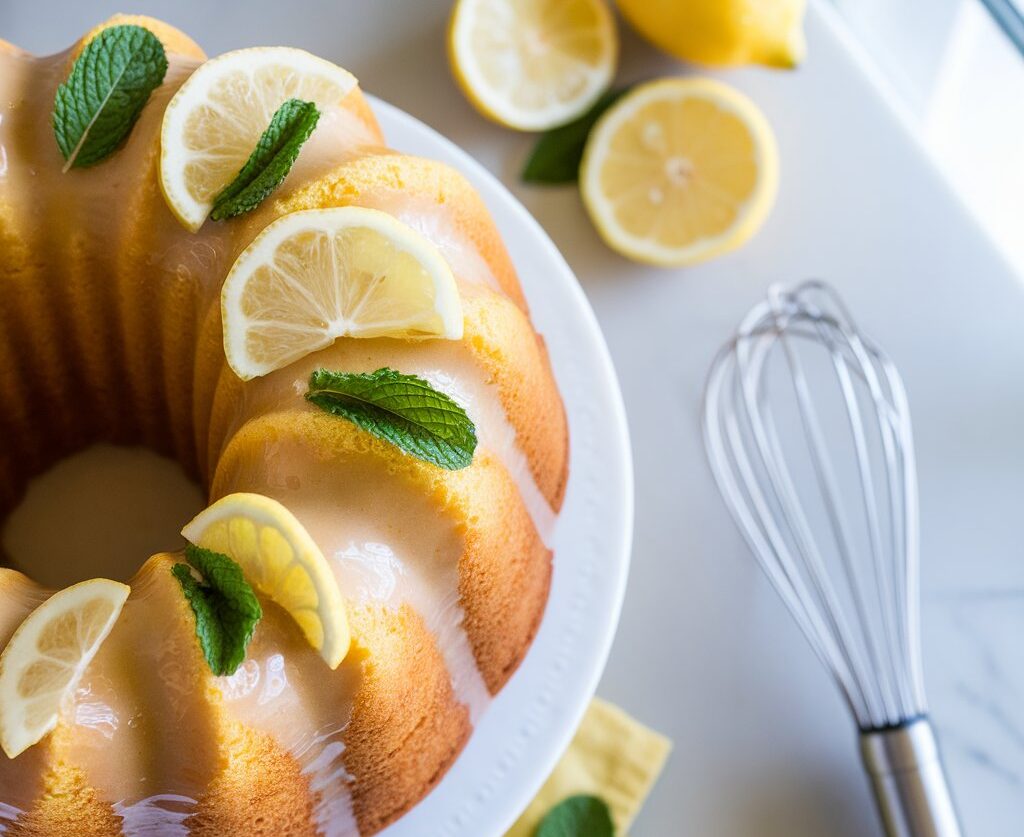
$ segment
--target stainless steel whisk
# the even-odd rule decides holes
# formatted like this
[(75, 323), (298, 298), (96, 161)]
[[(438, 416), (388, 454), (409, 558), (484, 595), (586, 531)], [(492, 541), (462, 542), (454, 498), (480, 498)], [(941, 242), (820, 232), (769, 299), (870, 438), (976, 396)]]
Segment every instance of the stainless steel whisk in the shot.
[(761, 566), (840, 689), (860, 729), (861, 754), (889, 837), (957, 837), (960, 831), (927, 712), (921, 667), (919, 620), (919, 558), (917, 487), (911, 424), (906, 396), (899, 374), (887, 356), (859, 332), (837, 293), (822, 281), (810, 281), (791, 288), (773, 287), (765, 300), (753, 308), (714, 362), (706, 385), (704, 423), (706, 447), (714, 475), (728, 507)]

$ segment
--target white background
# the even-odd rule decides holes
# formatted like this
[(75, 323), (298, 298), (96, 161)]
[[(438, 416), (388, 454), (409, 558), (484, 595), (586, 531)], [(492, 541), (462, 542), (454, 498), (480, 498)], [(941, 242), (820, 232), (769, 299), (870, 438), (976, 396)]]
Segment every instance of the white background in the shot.
[[(661, 271), (634, 266), (609, 252), (590, 229), (574, 190), (526, 188), (516, 178), (532, 139), (491, 126), (468, 107), (450, 81), (444, 58), (445, 2), (148, 2), (130, 10), (125, 2), (18, 3), (0, 5), (0, 36), (36, 51), (57, 50), (112, 11), (146, 10), (186, 29), (212, 54), (240, 46), (270, 43), (301, 46), (349, 67), (368, 89), (419, 117), (468, 150), (502, 179), (546, 227), (576, 272), (601, 321), (619, 372), (632, 431), (637, 481), (637, 512), (633, 567), (622, 623), (600, 693), (673, 738), (677, 749), (633, 832), (639, 835), (861, 835), (878, 833), (865, 782), (859, 771), (853, 730), (835, 693), (749, 558), (712, 485), (699, 436), (698, 406), (704, 374), (716, 348), (770, 282), (819, 275), (838, 284), (866, 328), (891, 354), (905, 375), (916, 425), (922, 497), (925, 675), (966, 833), (983, 837), (1020, 834), (1024, 828), (1024, 514), (1024, 297), (1021, 287), (876, 91), (819, 10), (808, 20), (809, 59), (796, 74), (749, 70), (720, 74), (756, 99), (776, 129), (783, 160), (779, 202), (761, 234), (743, 250), (695, 270)], [(624, 32), (623, 78), (689, 72)]]
[(991, 235), (1020, 271), (1024, 271), (1024, 74), (1024, 58), (995, 21), (982, 0), (833, 0), (884, 75), (883, 83), (892, 90), (939, 167), (955, 185)]

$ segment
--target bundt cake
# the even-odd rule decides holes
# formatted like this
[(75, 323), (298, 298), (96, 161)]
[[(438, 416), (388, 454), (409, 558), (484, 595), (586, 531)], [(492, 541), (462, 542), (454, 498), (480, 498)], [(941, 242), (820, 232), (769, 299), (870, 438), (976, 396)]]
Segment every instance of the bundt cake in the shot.
[[(169, 100), (206, 57), (190, 38), (158, 20), (119, 17), (95, 29), (67, 52), (42, 59), (0, 42), (0, 508), (15, 506), (29, 479), (62, 458), (97, 441), (146, 446), (175, 458), (208, 490), (210, 502), (235, 492), (251, 492), (279, 500), (302, 522), (332, 566), (346, 604), (353, 644), (343, 663), (331, 671), (281, 607), (261, 596), (262, 615), (241, 666), (230, 676), (214, 676), (197, 641), (196, 619), (171, 569), (179, 556), (153, 555), (129, 581), (131, 594), (52, 732), (12, 760), (0, 752), (0, 833), (15, 835), (197, 834), (202, 835), (374, 834), (415, 805), (453, 765), (480, 714), (521, 662), (539, 626), (551, 579), (550, 535), (567, 483), (567, 426), (543, 341), (535, 332), (511, 262), (479, 196), (458, 173), (438, 163), (390, 151), (358, 86), (318, 126), (283, 182), (252, 212), (189, 231), (171, 212), (160, 187), (160, 125)], [(244, 381), (226, 364), (220, 290), (236, 258), (272, 221), (302, 209), (367, 206), (399, 219), (432, 240), (455, 276), (465, 318), (461, 340), (342, 339), (270, 374)], [(142, 25), (163, 43), (169, 67), (121, 144), (100, 164), (67, 170), (52, 124), (55, 94), (86, 44), (110, 26)], [(464, 406), (480, 442), (469, 467), (448, 471), (412, 455), (302, 397), (313, 369), (366, 373), (386, 367), (422, 377)], [(52, 594), (15, 569), (0, 569), (0, 649), (29, 613)], [(74, 564), (75, 544), (52, 560)]]

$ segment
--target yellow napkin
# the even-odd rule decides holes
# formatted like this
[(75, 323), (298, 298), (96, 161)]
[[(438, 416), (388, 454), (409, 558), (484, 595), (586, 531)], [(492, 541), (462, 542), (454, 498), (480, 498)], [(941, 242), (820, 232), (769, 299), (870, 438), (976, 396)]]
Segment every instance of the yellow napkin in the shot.
[(506, 837), (532, 837), (541, 820), (550, 809), (567, 797), (576, 794), (591, 794), (601, 797), (609, 806), (617, 835), (625, 835), (661, 771), (671, 749), (671, 741), (639, 723), (620, 709), (596, 697), (589, 707), (568, 749), (538, 794), (515, 824), (507, 833)]

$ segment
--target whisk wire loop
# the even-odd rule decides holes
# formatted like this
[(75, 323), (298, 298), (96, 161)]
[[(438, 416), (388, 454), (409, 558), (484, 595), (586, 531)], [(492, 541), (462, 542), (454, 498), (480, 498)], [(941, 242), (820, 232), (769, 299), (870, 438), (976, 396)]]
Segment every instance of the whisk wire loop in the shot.
[[(864, 504), (876, 566), (884, 559), (877, 501), (874, 489), (876, 479), (873, 473), (865, 473), (871, 463), (861, 417), (866, 411), (874, 416), (882, 447), (886, 472), (904, 476), (896, 457), (897, 444), (894, 438), (899, 426), (899, 411), (894, 412), (890, 401), (892, 386), (886, 394), (874, 362), (881, 361), (883, 374), (895, 372), (894, 366), (877, 352), (873, 354), (853, 326), (852, 317), (840, 298), (827, 286), (815, 282), (812, 287), (826, 295), (840, 314), (837, 324), (863, 375), (871, 399), (873, 410), (867, 411), (855, 408), (857, 393), (847, 365), (838, 346), (831, 346), (833, 364), (839, 377), (848, 406), (847, 412), (857, 447), (857, 460), (865, 493)], [(890, 527), (889, 555), (893, 563), (888, 572), (881, 572), (877, 592), (881, 598), (880, 611), (886, 620), (885, 637), (896, 640), (888, 674), (904, 708), (913, 704), (906, 678), (899, 676), (896, 666), (908, 672), (907, 646), (902, 637), (903, 623), (893, 624), (893, 615), (900, 612), (902, 602), (906, 602), (906, 592), (901, 581), (905, 578), (900, 566), (902, 533), (904, 514), (892, 480), (884, 480)], [(896, 376), (892, 380), (903, 389)], [(843, 327), (843, 321), (851, 324), (850, 328)], [(910, 415), (905, 408), (901, 414)], [(892, 607), (886, 606), (886, 598)]]
[[(885, 621), (885, 635), (893, 645), (893, 654), (889, 655), (889, 675), (894, 692), (899, 696), (901, 711), (907, 713), (914, 704), (908, 677), (900, 677), (900, 671), (909, 672), (907, 649), (902, 637), (903, 623), (898, 620), (906, 594), (900, 581), (905, 578), (903, 567), (906, 557), (900, 546), (904, 515), (892, 480), (883, 480), (891, 525), (888, 554), (884, 550), (874, 487), (876, 483), (875, 475), (863, 471), (872, 467), (861, 419), (864, 411), (853, 409), (848, 411), (858, 450), (858, 466), (861, 470), (861, 484), (865, 488), (864, 507), (867, 515), (876, 567), (887, 558), (892, 564), (879, 574), (877, 591), (880, 597), (879, 608)], [(882, 447), (886, 473), (899, 474), (905, 479), (896, 455), (894, 418), (873, 362), (859, 335), (854, 332), (849, 335), (851, 348), (865, 373), (865, 380), (872, 402), (870, 415), (874, 415)], [(848, 400), (858, 398), (847, 367), (836, 362)]]
[(872, 785), (882, 822), (889, 837), (962, 837), (925, 704), (919, 634), (919, 544), (916, 470), (907, 396), (894, 364), (860, 332), (836, 293), (816, 279), (793, 288), (777, 287), (743, 319), (735, 336), (713, 361), (705, 393), (704, 432), (710, 464), (724, 499), (759, 564), (837, 684), (860, 728), (861, 757)]
[[(854, 559), (850, 524), (838, 499), (840, 495), (837, 476), (830, 457), (819, 417), (810, 393), (806, 375), (798, 355), (784, 331), (778, 340), (784, 349), (791, 374), (802, 424), (813, 453), (811, 460), (820, 489), (846, 584), (860, 625), (869, 625), (869, 612), (862, 584), (858, 580)], [(866, 630), (864, 647), (871, 669), (866, 668), (862, 659), (858, 658), (857, 667), (862, 683), (868, 684), (870, 700), (868, 715), (875, 719), (896, 716), (885, 690), (876, 679), (868, 676), (870, 671), (878, 672), (882, 670), (883, 652), (874, 633)], [(827, 573), (822, 563), (815, 561), (815, 571)], [(844, 647), (857, 647), (852, 643), (844, 643)], [(838, 603), (829, 602), (829, 606), (841, 607)]]
[[(716, 473), (720, 487), (735, 515), (741, 530), (755, 555), (770, 553), (777, 556), (778, 562), (760, 562), (761, 567), (780, 594), (823, 664), (832, 671), (852, 711), (859, 717), (863, 716), (868, 699), (860, 685), (864, 680), (855, 675), (848, 662), (855, 658), (848, 648), (840, 649), (847, 634), (842, 612), (838, 607), (824, 609), (800, 605), (815, 600), (808, 590), (785, 537), (775, 522), (777, 513), (780, 518), (801, 514), (798, 506), (787, 504), (779, 498), (781, 479), (776, 479), (763, 491), (742, 441), (744, 437), (739, 424), (739, 412), (732, 412), (724, 418), (725, 431), (729, 444), (727, 449), (720, 434), (707, 435), (708, 446), (714, 457), (730, 465), (729, 470)], [(708, 385), (708, 406), (717, 414), (718, 397), (729, 362), (745, 363), (748, 359), (731, 361), (723, 357), (713, 372)], [(819, 595), (827, 600), (831, 597), (828, 587), (822, 588), (822, 573), (812, 574), (810, 582), (816, 584)], [(741, 380), (737, 377), (733, 383), (738, 388)]]
[[(737, 346), (738, 379), (746, 391), (747, 416), (761, 414), (764, 422), (752, 424), (751, 430), (757, 443), (757, 451), (772, 494), (776, 499), (779, 513), (790, 529), (799, 554), (803, 554), (814, 597), (805, 595), (797, 598), (813, 616), (815, 621), (826, 623), (844, 662), (851, 672), (858, 702), (869, 707), (874, 706), (877, 696), (865, 690), (862, 684), (867, 683), (865, 663), (852, 640), (851, 630), (824, 562), (823, 556), (798, 497), (797, 491), (783, 455), (775, 420), (767, 402), (766, 391), (763, 387), (756, 394), (753, 390), (760, 377), (760, 370), (767, 358), (771, 344), (759, 340), (756, 354), (758, 359), (757, 373), (751, 375), (753, 367), (744, 367), (741, 360), (747, 352), (745, 348)], [(801, 577), (797, 564), (791, 560), (788, 572), (797, 577)], [(733, 436), (736, 451), (740, 451), (741, 438)], [(771, 444), (765, 445), (764, 438), (769, 439)], [(753, 412), (756, 404), (760, 412)]]
[[(715, 478), (746, 540), (817, 654), (831, 672), (862, 730), (893, 727), (926, 711), (919, 652), (917, 503), (912, 439), (906, 395), (895, 367), (857, 328), (842, 302), (825, 283), (813, 279), (792, 289), (777, 287), (743, 319), (733, 340), (716, 357), (706, 386), (704, 434)], [(830, 387), (846, 417), (838, 423), (825, 417), (823, 397)], [(831, 387), (821, 386), (815, 374), (823, 356), (834, 380)], [(795, 452), (788, 430), (800, 429), (800, 450)], [(780, 373), (788, 380), (788, 386), (777, 386)]]

